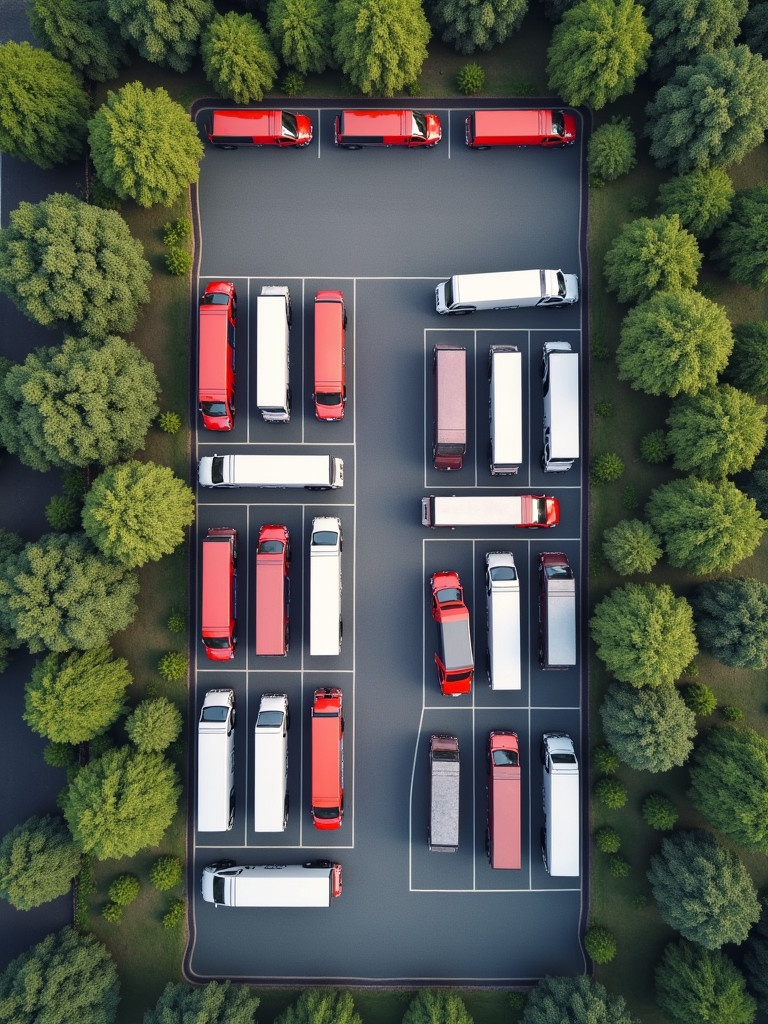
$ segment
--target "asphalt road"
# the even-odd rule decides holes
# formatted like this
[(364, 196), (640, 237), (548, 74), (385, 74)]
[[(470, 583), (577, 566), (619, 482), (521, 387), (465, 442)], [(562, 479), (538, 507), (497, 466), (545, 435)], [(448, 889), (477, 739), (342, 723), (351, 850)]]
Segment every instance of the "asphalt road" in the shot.
[[(236, 753), (238, 806), (234, 830), (223, 837), (190, 832), (191, 937), (184, 968), (192, 979), (223, 977), (280, 982), (510, 984), (552, 974), (577, 974), (586, 968), (578, 937), (587, 879), (549, 878), (542, 864), (538, 839), (542, 821), (539, 743), (543, 730), (566, 729), (583, 757), (582, 712), (586, 696), (586, 656), (572, 672), (542, 673), (536, 657), (535, 557), (540, 550), (566, 550), (584, 591), (586, 569), (582, 556), (586, 496), (580, 464), (567, 474), (544, 476), (539, 465), (542, 402), (539, 369), (543, 341), (562, 338), (581, 351), (585, 308), (476, 314), (464, 319), (436, 317), (433, 287), (449, 273), (548, 266), (579, 274), (586, 295), (581, 149), (471, 152), (463, 145), (464, 110), (437, 107), (443, 119), (443, 140), (435, 150), (336, 150), (332, 140), (333, 109), (307, 110), (315, 126), (315, 141), (307, 150), (206, 151), (199, 189), (200, 291), (208, 279), (234, 279), (239, 294), (237, 423), (230, 436), (197, 431), (198, 453), (324, 450), (345, 459), (344, 489), (326, 492), (236, 490), (199, 492), (198, 537), (211, 525), (235, 525), (240, 533), (238, 600), (240, 643), (236, 659), (220, 668), (206, 660), (199, 642), (190, 720), (194, 723), (204, 691), (214, 686), (234, 686), (238, 705)], [(344, 893), (328, 910), (215, 909), (198, 895), (202, 866), (223, 856), (244, 863), (296, 863), (327, 856), (343, 864)], [(562, 523), (552, 531), (426, 530), (420, 524), (421, 495), (465, 491), (547, 491), (561, 499)], [(288, 693), (292, 711), (289, 751), (290, 818), (286, 833), (256, 837), (251, 817), (252, 732), (259, 695), (269, 689)], [(520, 572), (523, 601), (523, 689), (518, 693), (491, 692), (485, 674), (484, 554), (489, 550), (512, 550)], [(523, 771), (523, 870), (491, 871), (485, 856), (485, 747), (490, 729), (515, 729), (520, 735)], [(290, 286), (294, 311), (291, 345), (292, 418), (289, 425), (262, 423), (254, 404), (255, 297), (264, 282)], [(314, 831), (309, 812), (309, 707), (315, 686), (341, 685), (345, 706), (345, 820), (337, 834)], [(258, 526), (267, 521), (289, 525), (293, 544), (290, 654), (278, 663), (254, 655), (254, 550)], [(343, 582), (344, 645), (339, 658), (310, 658), (308, 651), (308, 544), (312, 515), (339, 514), (344, 531)], [(488, 468), (488, 347), (505, 342), (519, 345), (525, 363), (526, 459), (517, 478), (491, 478)], [(440, 474), (431, 467), (431, 352), (438, 339), (464, 344), (468, 350), (470, 447), (462, 472)], [(475, 648), (476, 674), (472, 695), (455, 699), (440, 696), (433, 663), (436, 637), (429, 610), (428, 579), (435, 569), (456, 569), (464, 582)], [(319, 288), (343, 289), (349, 312), (347, 374), (350, 397), (342, 424), (318, 424), (311, 410), (312, 298)], [(460, 851), (444, 856), (427, 853), (428, 739), (434, 730), (459, 736), (462, 760)]]

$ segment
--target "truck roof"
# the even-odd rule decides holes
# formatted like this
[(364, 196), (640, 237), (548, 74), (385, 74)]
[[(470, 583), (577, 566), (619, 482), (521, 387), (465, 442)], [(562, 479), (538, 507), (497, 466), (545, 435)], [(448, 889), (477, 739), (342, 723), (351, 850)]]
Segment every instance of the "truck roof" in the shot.
[(289, 330), (285, 295), (278, 293), (262, 293), (257, 297), (256, 368), (256, 395), (258, 408), (280, 408), (285, 404), (288, 385), (289, 365)]
[[(328, 486), (332, 477), (331, 456), (326, 454), (304, 455), (242, 455), (212, 456), (222, 460), (232, 468), (232, 484), (247, 486), (256, 479), (261, 486), (309, 485)], [(199, 461), (202, 468), (206, 457)], [(204, 476), (201, 472), (201, 483)]]
[[(515, 271), (456, 275), (453, 279), (454, 298), (462, 303), (482, 302), (496, 299), (502, 295), (518, 295), (522, 297), (541, 297), (544, 293), (542, 275), (544, 271), (537, 269)], [(460, 282), (458, 288), (456, 282)]]
[(459, 745), (456, 737), (448, 736), (432, 736), (430, 742), (430, 769), (431, 775), (430, 798), (430, 823), (429, 844), (431, 849), (440, 848), (448, 850), (455, 850), (459, 842), (459, 790), (460, 774)]
[(549, 353), (550, 374), (549, 398), (553, 428), (551, 432), (551, 456), (555, 459), (579, 458), (579, 352), (554, 351)]
[(490, 397), (493, 429), (492, 439), (492, 464), (500, 466), (519, 466), (523, 460), (522, 391), (522, 354), (516, 350), (496, 348), (491, 350), (492, 372)]
[(436, 402), (435, 417), (436, 444), (440, 445), (447, 444), (466, 445), (466, 349), (462, 347), (446, 346), (438, 345), (434, 349)]
[(235, 866), (218, 873), (218, 878), (234, 897), (225, 902), (231, 906), (276, 907), (328, 907), (331, 899), (330, 868), (315, 868), (298, 865)]
[(473, 664), (472, 648), (468, 612), (464, 615), (456, 618), (442, 619), (440, 626), (442, 638), (443, 658), (447, 671), (454, 671), (461, 668), (472, 668)]
[(548, 645), (548, 661), (551, 666), (570, 666), (576, 664), (576, 603), (574, 579), (549, 579), (548, 584), (548, 611), (547, 615)]
[(432, 496), (431, 500), (434, 510), (433, 525), (458, 526), (477, 526), (534, 525), (545, 526), (556, 525), (559, 520), (559, 504), (555, 498), (547, 496), (525, 495), (496, 495), (470, 495), (464, 496), (444, 495)]

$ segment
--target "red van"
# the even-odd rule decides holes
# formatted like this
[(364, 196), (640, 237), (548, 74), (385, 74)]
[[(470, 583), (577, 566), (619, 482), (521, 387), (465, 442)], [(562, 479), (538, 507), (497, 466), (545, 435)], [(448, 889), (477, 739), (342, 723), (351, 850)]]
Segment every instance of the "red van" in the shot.
[(341, 826), (343, 814), (343, 744), (344, 722), (342, 714), (342, 693), (338, 688), (326, 687), (314, 692), (311, 714), (311, 736), (312, 758), (311, 781), (311, 809), (313, 822), (316, 828), (324, 830), (336, 829)]
[(345, 149), (359, 149), (365, 146), (387, 146), (430, 147), (435, 145), (441, 140), (441, 125), (437, 114), (408, 110), (344, 110), (335, 120), (335, 143)]
[(346, 397), (345, 368), (345, 333), (347, 318), (342, 291), (319, 291), (315, 297), (314, 372), (314, 390), (313, 395), (316, 417), (321, 420), (330, 421), (343, 419)]
[(493, 731), (489, 733), (487, 778), (488, 806), (486, 843), (490, 866), (495, 869), (520, 869), (522, 865), (521, 852), (521, 773), (518, 738), (515, 732)]
[(233, 528), (210, 528), (202, 541), (202, 639), (207, 657), (215, 661), (234, 659), (236, 643), (236, 589), (237, 531)]
[(465, 137), (467, 146), (478, 149), (486, 149), (495, 146), (532, 146), (561, 147), (575, 143), (576, 136), (576, 122), (574, 116), (562, 110), (525, 109), (521, 110), (479, 110), (468, 116), (465, 122)]
[(234, 283), (226, 281), (215, 281), (208, 284), (200, 300), (199, 315), (199, 351), (198, 370), (199, 378), (198, 397), (204, 428), (212, 430), (232, 430), (234, 420), (235, 366), (235, 334), (237, 299)]
[(223, 149), (235, 149), (241, 146), (252, 146), (275, 145), (282, 147), (305, 147), (312, 141), (312, 125), (310, 119), (304, 115), (283, 110), (233, 110), (214, 110), (211, 123), (206, 126), (207, 137), (212, 144)]
[(283, 525), (266, 524), (259, 529), (256, 556), (256, 580), (255, 647), (257, 655), (287, 655), (289, 644), (289, 587), (290, 541), (288, 529)]
[(438, 650), (434, 656), (440, 688), (444, 695), (457, 696), (471, 691), (474, 666), (469, 620), (469, 612), (464, 600), (464, 593), (458, 574), (451, 571), (435, 572), (431, 578), (432, 604), (432, 616), (438, 625)]

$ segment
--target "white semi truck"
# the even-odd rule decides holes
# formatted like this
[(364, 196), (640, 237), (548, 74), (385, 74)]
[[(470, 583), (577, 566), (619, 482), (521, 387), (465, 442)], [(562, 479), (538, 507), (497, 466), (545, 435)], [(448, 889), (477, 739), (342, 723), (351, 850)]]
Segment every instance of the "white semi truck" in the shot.
[(343, 486), (343, 462), (340, 458), (329, 455), (215, 455), (202, 457), (199, 462), (199, 484), (204, 487), (273, 487), (278, 488), (295, 487), (318, 490), (339, 488)]
[(578, 277), (559, 270), (534, 269), (516, 271), (455, 275), (438, 285), (435, 292), (437, 314), (465, 314), (479, 310), (497, 310), (534, 307), (557, 308), (575, 303), (579, 298)]
[(238, 866), (232, 861), (222, 861), (205, 866), (202, 875), (202, 899), (217, 906), (240, 907), (329, 907), (332, 899), (342, 895), (342, 872), (340, 864), (327, 861), (308, 862), (302, 865), (258, 865)]
[(427, 496), (422, 498), (422, 525), (430, 527), (489, 526), (541, 527), (555, 527), (559, 521), (559, 502), (555, 497), (543, 495), (453, 495)]
[(342, 636), (342, 622), (341, 601), (342, 587), (341, 564), (342, 539), (341, 522), (339, 518), (325, 516), (313, 518), (310, 548), (310, 655), (337, 655), (341, 652)]

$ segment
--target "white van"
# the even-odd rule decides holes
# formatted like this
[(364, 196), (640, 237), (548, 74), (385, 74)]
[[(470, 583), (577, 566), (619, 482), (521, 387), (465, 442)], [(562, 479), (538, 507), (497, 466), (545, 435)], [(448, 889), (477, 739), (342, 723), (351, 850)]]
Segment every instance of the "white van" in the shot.
[(567, 734), (560, 732), (543, 733), (542, 741), (544, 826), (542, 832), (542, 853), (546, 869), (551, 876), (578, 876), (580, 871), (580, 856), (579, 809), (580, 799), (579, 768), (572, 739)]
[(256, 392), (257, 406), (266, 422), (286, 422), (290, 420), (290, 408), (291, 400), (289, 380), (289, 336), (291, 321), (291, 306), (289, 289), (285, 286), (266, 285), (262, 287), (261, 293), (257, 298), (256, 343)]
[(492, 690), (521, 690), (521, 636), (520, 613), (520, 583), (513, 556), (510, 552), (488, 552), (486, 556), (486, 592), (487, 614), (488, 671)]
[(233, 861), (222, 861), (205, 866), (202, 875), (202, 899), (217, 906), (244, 907), (329, 907), (332, 899), (340, 896), (342, 891), (342, 879), (341, 864), (325, 861), (308, 862), (302, 865), (261, 865), (237, 866)]
[(233, 826), (235, 809), (234, 736), (235, 720), (235, 695), (233, 689), (212, 689), (205, 694), (198, 724), (197, 795), (197, 830), (203, 832), (218, 832), (230, 830)]
[(572, 351), (570, 343), (559, 341), (543, 344), (542, 376), (544, 405), (542, 467), (545, 472), (564, 472), (572, 468), (574, 462), (579, 456), (579, 354)]
[(341, 566), (342, 535), (340, 518), (335, 517), (315, 517), (313, 521), (310, 546), (310, 655), (337, 655), (341, 652), (342, 636), (341, 595), (342, 589)]
[(578, 279), (576, 275), (565, 274), (560, 270), (533, 269), (517, 271), (456, 275), (438, 285), (435, 292), (436, 310), (438, 314), (465, 314), (478, 310), (495, 310), (536, 307), (558, 308), (575, 303), (578, 299)]
[(490, 471), (492, 475), (516, 474), (523, 460), (522, 371), (522, 355), (515, 346), (492, 346), (489, 355), (489, 379), (490, 389), (489, 410), (490, 432)]
[(254, 831), (259, 832), (283, 832), (287, 825), (289, 801), (287, 787), (288, 753), (287, 733), (290, 724), (287, 694), (265, 693), (261, 698), (255, 728), (254, 755)]

